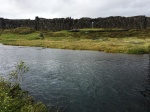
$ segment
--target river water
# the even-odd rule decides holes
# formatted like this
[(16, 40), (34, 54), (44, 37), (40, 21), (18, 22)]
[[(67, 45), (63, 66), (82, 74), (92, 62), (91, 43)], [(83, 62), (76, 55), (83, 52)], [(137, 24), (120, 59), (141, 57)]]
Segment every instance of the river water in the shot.
[(148, 74), (148, 55), (139, 55), (119, 54), (105, 53), (94, 51), (82, 51), (51, 49), (45, 49), (38, 47), (30, 47), (10, 46), (0, 45), (0, 75), (7, 78), (7, 74), (12, 68), (15, 64), (23, 60), (29, 68), (29, 72), (24, 75), (24, 79), (21, 83), (22, 88), (28, 91), (37, 101), (41, 101), (46, 104), (50, 108), (55, 108), (59, 109), (64, 112), (150, 112), (150, 101), (147, 97), (142, 94), (145, 90), (147, 86), (149, 77)]

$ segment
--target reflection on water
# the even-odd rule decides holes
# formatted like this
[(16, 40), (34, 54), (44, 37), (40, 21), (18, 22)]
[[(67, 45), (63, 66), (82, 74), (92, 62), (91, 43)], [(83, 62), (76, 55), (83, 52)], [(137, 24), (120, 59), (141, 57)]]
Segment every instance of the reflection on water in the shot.
[(145, 98), (141, 92), (146, 90), (145, 87), (147, 87), (147, 77), (148, 55), (138, 55), (116, 54), (111, 54), (92, 51), (79, 51), (51, 49), (46, 49), (31, 47), (18, 47), (6, 46), (0, 45), (0, 69), (1, 73), (6, 73), (13, 65), (19, 61), (23, 61), (29, 66), (30, 70), (26, 75), (24, 82), (22, 82), (22, 88), (28, 90), (31, 95), (37, 100), (43, 101), (48, 107), (55, 107), (60, 108), (66, 112), (150, 112), (150, 107), (148, 101), (150, 101), (147, 97)]

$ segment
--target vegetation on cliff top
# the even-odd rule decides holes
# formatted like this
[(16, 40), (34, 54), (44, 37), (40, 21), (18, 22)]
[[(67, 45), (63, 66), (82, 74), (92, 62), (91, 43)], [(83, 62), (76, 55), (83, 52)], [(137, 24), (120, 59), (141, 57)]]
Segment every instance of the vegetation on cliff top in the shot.
[(110, 29), (80, 29), (80, 31), (76, 32), (60, 31), (56, 32), (46, 31), (42, 31), (43, 35), (41, 39), (41, 36), (40, 38), (41, 32), (32, 30), (33, 29), (23, 29), (28, 33), (21, 33), (23, 28), (18, 29), (14, 32), (15, 29), (10, 29), (1, 31), (0, 42), (6, 45), (26, 46), (35, 46), (49, 48), (69, 49), (78, 50), (94, 50), (106, 52), (118, 53), (122, 53), (139, 54), (149, 53), (150, 39), (150, 29), (140, 30), (130, 30)]

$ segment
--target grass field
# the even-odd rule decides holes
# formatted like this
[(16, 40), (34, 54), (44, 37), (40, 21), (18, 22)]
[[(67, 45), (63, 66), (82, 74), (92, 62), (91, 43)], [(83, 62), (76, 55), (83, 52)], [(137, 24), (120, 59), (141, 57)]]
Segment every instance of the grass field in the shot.
[[(139, 30), (119, 31), (111, 31), (113, 29), (108, 29), (110, 30), (108, 33), (107, 30), (101, 29), (81, 29), (80, 32), (73, 32), (63, 31), (53, 32), (43, 31), (44, 37), (44, 39), (41, 39), (39, 35), (40, 35), (40, 31), (27, 31), (27, 33), (19, 33), (19, 31), (17, 31), (13, 29), (14, 30), (7, 30), (1, 31), (0, 39), (0, 43), (7, 45), (24, 46), (35, 46), (49, 48), (67, 49), (80, 50), (93, 50), (106, 52), (117, 53), (123, 53), (138, 54), (142, 54), (149, 53), (150, 45), (150, 31), (149, 29), (143, 30)], [(93, 32), (90, 31), (94, 30), (93, 31)]]

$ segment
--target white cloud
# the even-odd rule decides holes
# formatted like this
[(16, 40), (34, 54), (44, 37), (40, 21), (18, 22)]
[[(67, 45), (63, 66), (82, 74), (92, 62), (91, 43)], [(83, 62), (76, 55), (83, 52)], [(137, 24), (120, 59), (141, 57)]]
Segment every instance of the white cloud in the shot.
[(34, 19), (36, 15), (37, 16), (47, 18), (54, 18), (71, 17), (75, 18), (88, 17), (94, 18), (98, 17), (117, 16), (130, 16), (143, 15), (150, 16), (150, 10), (149, 8), (150, 0), (103, 0), (0, 0), (1, 5), (0, 10), (0, 17), (16, 19), (14, 18), (30, 18)]

